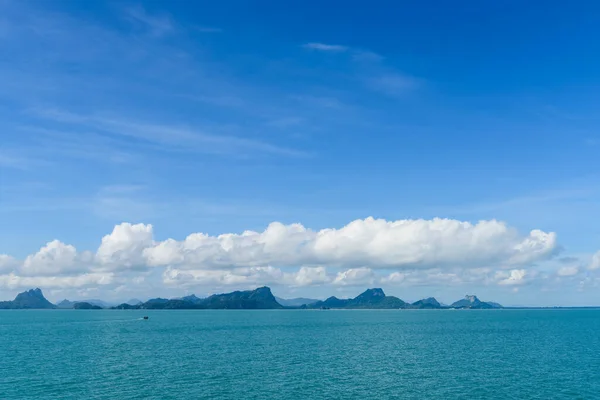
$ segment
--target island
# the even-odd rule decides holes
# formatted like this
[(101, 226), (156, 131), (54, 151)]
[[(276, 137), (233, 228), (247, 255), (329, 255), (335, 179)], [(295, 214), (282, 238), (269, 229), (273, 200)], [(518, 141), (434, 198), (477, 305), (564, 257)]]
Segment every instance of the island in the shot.
[(442, 304), (433, 297), (425, 298), (412, 303), (407, 302), (395, 296), (387, 296), (381, 287), (368, 289), (354, 298), (342, 299), (332, 296), (324, 300), (319, 300), (304, 298), (288, 299), (276, 298), (269, 287), (264, 286), (253, 290), (235, 291), (230, 293), (216, 294), (203, 298), (197, 296), (193, 294), (176, 298), (154, 298), (144, 302), (134, 299), (128, 302), (117, 305), (110, 305), (106, 302), (99, 300), (69, 301), (65, 299), (56, 305), (47, 300), (39, 288), (29, 290), (17, 295), (13, 301), (0, 301), (0, 309), (65, 309), (88, 310), (114, 309), (121, 310), (165, 310), (186, 309), (261, 310), (292, 309), (315, 310), (348, 309), (495, 309), (504, 308), (498, 303), (481, 301), (476, 295), (468, 295), (448, 306)]

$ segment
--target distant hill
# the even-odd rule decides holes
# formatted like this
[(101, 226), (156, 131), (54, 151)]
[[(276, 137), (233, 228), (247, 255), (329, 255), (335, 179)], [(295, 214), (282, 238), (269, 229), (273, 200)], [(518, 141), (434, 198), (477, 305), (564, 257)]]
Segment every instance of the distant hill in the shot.
[(401, 308), (405, 306), (406, 302), (394, 296), (386, 296), (384, 292), (381, 288), (376, 288), (374, 289), (368, 289), (355, 298), (350, 300), (347, 307), (352, 308), (375, 308), (390, 309)]
[(324, 301), (320, 301), (307, 305), (307, 308), (329, 308), (366, 309), (392, 309), (403, 308), (408, 304), (395, 296), (386, 296), (383, 290), (379, 288), (375, 288), (373, 289), (369, 289), (352, 299), (340, 299), (334, 296), (329, 298)]
[(101, 307), (102, 308), (110, 308), (110, 307), (115, 305), (115, 303), (103, 301), (104, 300), (94, 299), (84, 299), (86, 300), (82, 300), (79, 302), (84, 302)]
[(53, 309), (57, 307), (46, 299), (43, 295), (42, 291), (38, 287), (18, 294), (13, 301), (6, 301), (0, 302), (0, 309)]
[(197, 295), (192, 294), (181, 298), (181, 300), (195, 304), (198, 304), (202, 302), (203, 300), (203, 299), (196, 296)]
[(443, 307), (435, 298), (431, 297), (428, 298), (419, 300), (411, 304), (412, 308), (429, 309), (438, 309)]
[(77, 302), (70, 301), (66, 299), (65, 299), (58, 303), (57, 304), (57, 308), (62, 309), (72, 309), (74, 305)]
[(167, 299), (159, 298), (148, 300), (147, 302), (134, 306), (125, 303), (113, 308), (118, 309), (279, 309), (284, 307), (278, 303), (268, 287), (262, 287), (249, 291), (236, 291), (231, 293), (212, 295), (202, 300), (194, 295), (187, 296), (179, 299)]
[(75, 304), (80, 303), (85, 303), (90, 304), (96, 306), (100, 308), (108, 308), (115, 304), (96, 299), (85, 300), (75, 301), (70, 301), (66, 299), (58, 303), (57, 307), (61, 309), (70, 309), (74, 308)]
[(455, 302), (450, 305), (450, 308), (455, 308), (478, 309), (484, 309), (503, 308), (499, 303), (484, 302), (480, 301), (475, 295), (468, 295), (462, 299)]
[(345, 308), (349, 303), (351, 299), (340, 299), (335, 296), (332, 296), (323, 301), (320, 301), (307, 305), (307, 308)]
[(212, 295), (205, 299), (199, 304), (209, 309), (278, 309), (283, 308), (276, 300), (269, 287), (262, 287), (251, 291), (236, 291), (231, 293), (225, 294)]
[(503, 308), (503, 306), (498, 303), (494, 302), (485, 302), (488, 304), (492, 306), (492, 308)]
[(307, 305), (318, 302), (320, 300), (315, 299), (305, 298), (299, 298), (285, 299), (275, 296), (276, 301), (280, 304), (285, 307), (299, 307), (303, 305)]
[[(442, 304), (432, 297), (422, 299), (410, 304), (394, 296), (387, 296), (381, 288), (368, 289), (354, 298), (342, 299), (332, 296), (323, 301), (306, 298), (286, 299), (276, 298), (268, 287), (262, 287), (254, 290), (241, 291), (212, 295), (206, 298), (201, 298), (194, 295), (190, 295), (174, 299), (154, 298), (144, 302), (135, 299), (110, 308), (115, 309), (279, 309), (287, 307), (309, 309), (443, 309), (448, 308), (471, 309), (491, 309), (504, 308), (500, 304), (493, 302), (483, 302), (472, 294), (447, 306)], [(43, 295), (41, 290), (37, 288), (18, 294), (14, 300), (0, 302), (0, 309), (22, 309), (31, 308), (44, 309), (61, 308), (94, 309), (108, 308), (109, 303), (99, 300), (71, 301), (64, 299), (57, 306), (48, 301)]]
[(87, 302), (75, 302), (73, 306), (74, 309), (91, 310), (99, 310), (103, 309), (103, 308), (97, 305), (92, 304)]
[(379, 288), (369, 289), (353, 299), (340, 299), (334, 296), (329, 298), (324, 301), (320, 301), (307, 306), (304, 308), (322, 308), (367, 309), (433, 309), (456, 308), (483, 309), (502, 308), (501, 304), (489, 302), (482, 302), (475, 296), (468, 296), (454, 303), (450, 306), (443, 305), (432, 297), (422, 299), (410, 304), (394, 296), (386, 296), (383, 290)]

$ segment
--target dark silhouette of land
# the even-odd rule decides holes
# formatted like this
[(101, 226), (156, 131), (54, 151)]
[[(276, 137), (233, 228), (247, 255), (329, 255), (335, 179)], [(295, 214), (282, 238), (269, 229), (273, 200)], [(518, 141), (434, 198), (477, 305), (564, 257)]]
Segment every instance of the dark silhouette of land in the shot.
[(77, 302), (64, 300), (55, 305), (47, 300), (39, 288), (31, 290), (18, 294), (14, 300), (0, 302), (0, 309), (73, 309), (96, 310), (107, 308), (128, 310), (143, 309), (444, 309), (448, 308), (459, 309), (486, 309), (503, 308), (500, 304), (480, 301), (476, 296), (470, 295), (447, 306), (442, 305), (433, 297), (426, 298), (412, 303), (408, 303), (394, 296), (387, 296), (382, 289), (378, 288), (369, 289), (354, 298), (348, 299), (340, 299), (334, 296), (322, 301), (310, 299), (292, 299), (288, 300), (276, 298), (268, 287), (261, 287), (254, 290), (242, 291), (213, 295), (203, 298), (192, 295), (174, 299), (156, 298), (143, 302), (136, 300), (111, 307), (102, 307), (106, 303), (99, 300), (92, 300)]

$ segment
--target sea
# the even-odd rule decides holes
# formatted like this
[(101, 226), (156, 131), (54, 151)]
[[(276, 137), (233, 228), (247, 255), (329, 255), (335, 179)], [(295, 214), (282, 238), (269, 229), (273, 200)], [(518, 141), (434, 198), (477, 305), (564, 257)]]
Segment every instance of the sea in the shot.
[(243, 311), (221, 310), (0, 310), (0, 399), (327, 399), (600, 399), (600, 310), (593, 309), (559, 310), (286, 310)]

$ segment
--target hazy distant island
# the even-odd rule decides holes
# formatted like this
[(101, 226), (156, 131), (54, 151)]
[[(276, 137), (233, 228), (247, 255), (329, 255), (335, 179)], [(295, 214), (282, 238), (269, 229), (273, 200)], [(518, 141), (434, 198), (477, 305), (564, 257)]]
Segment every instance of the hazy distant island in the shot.
[(17, 295), (13, 301), (0, 301), (0, 309), (66, 309), (89, 310), (112, 309), (128, 310), (145, 309), (495, 309), (504, 308), (499, 303), (482, 301), (473, 295), (468, 295), (448, 306), (442, 304), (432, 297), (426, 298), (412, 303), (408, 303), (394, 296), (387, 296), (381, 288), (368, 289), (353, 299), (340, 299), (334, 296), (328, 298), (324, 301), (304, 298), (286, 299), (275, 297), (269, 287), (261, 287), (254, 290), (238, 291), (201, 298), (194, 295), (171, 299), (161, 298), (154, 298), (144, 302), (134, 299), (122, 304), (112, 306), (100, 300), (70, 301), (66, 299), (55, 305), (46, 299), (39, 288), (29, 290)]

